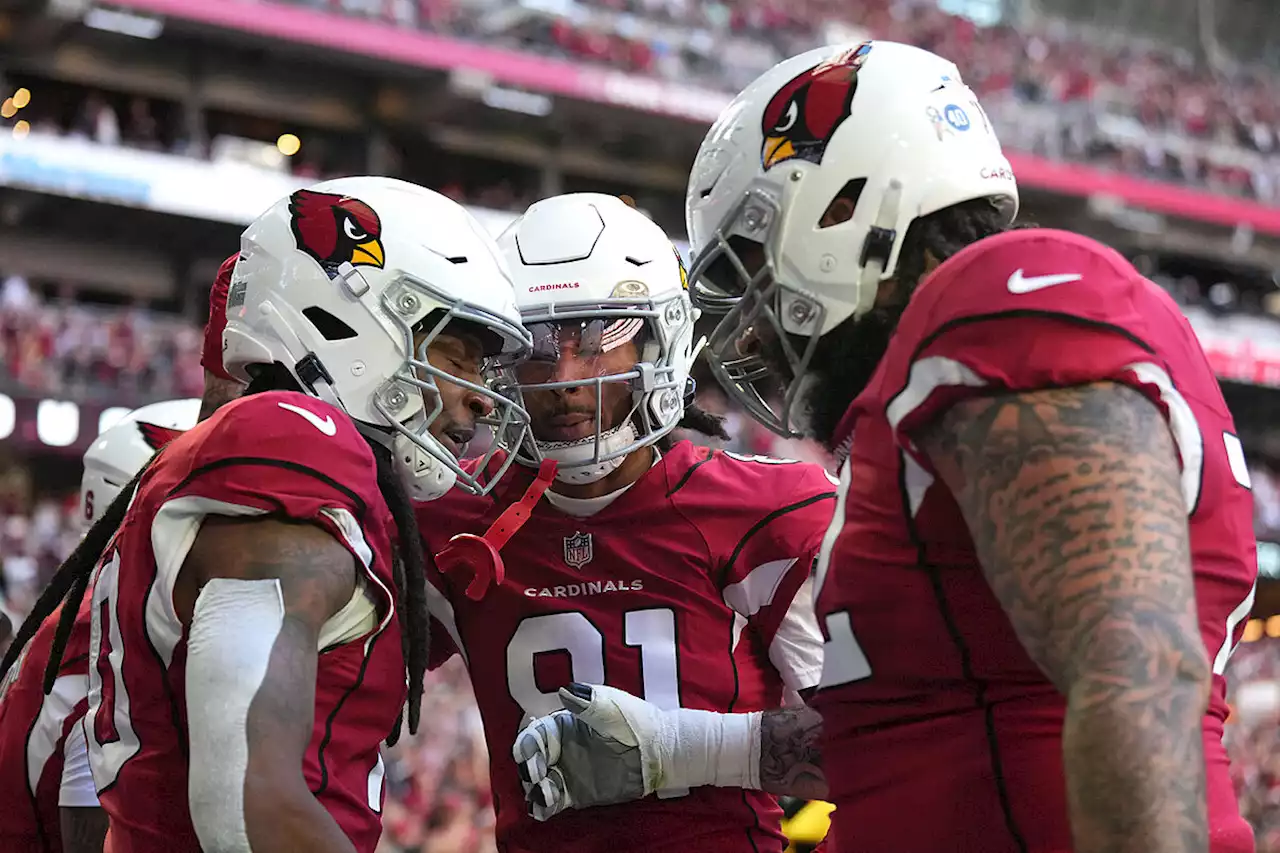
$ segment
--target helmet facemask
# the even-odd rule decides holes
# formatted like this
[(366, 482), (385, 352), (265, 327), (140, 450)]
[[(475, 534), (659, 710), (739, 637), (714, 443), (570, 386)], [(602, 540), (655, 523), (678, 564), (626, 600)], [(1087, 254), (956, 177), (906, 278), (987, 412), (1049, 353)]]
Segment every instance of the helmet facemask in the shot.
[[(680, 330), (692, 322), (689, 303), (682, 295), (659, 302), (639, 299), (611, 300), (609, 304), (561, 303), (524, 313), (523, 322), (533, 338), (531, 359), (505, 373), (535, 421), (522, 443), (504, 435), (503, 442), (524, 465), (535, 466), (548, 457), (558, 462), (557, 479), (574, 485), (595, 482), (617, 469), (629, 454), (658, 441), (676, 427), (684, 408), (685, 373), (677, 363)], [(553, 379), (561, 372), (560, 361), (573, 358), (572, 379)], [(634, 352), (634, 360), (620, 365), (617, 353), (624, 348)], [(543, 435), (537, 435), (539, 414), (548, 420), (561, 419), (561, 424), (542, 424)], [(534, 395), (554, 395), (539, 402)]]
[[(394, 376), (378, 388), (373, 400), (373, 407), (397, 435), (392, 444), (397, 464), (421, 469), (431, 463), (417, 454), (419, 450), (450, 472), (443, 477), (457, 482), (464, 490), (480, 496), (489, 492), (513, 462), (510, 457), (504, 459), (496, 472), (485, 473), (500, 448), (494, 441), (469, 475), (454, 456), (429, 430), (445, 409), (439, 382), (448, 382), (483, 399), (492, 409), (491, 414), (478, 416), (474, 421), (490, 428), (497, 435), (511, 436), (523, 441), (528, 429), (528, 415), (517, 399), (501, 390), (499, 378), (523, 352), (507, 352), (502, 342), (516, 336), (527, 344), (528, 334), (497, 315), (463, 300), (455, 299), (414, 276), (404, 274), (386, 288), (380, 299), (380, 310), (400, 334), (406, 359)], [(430, 363), (427, 350), (443, 334), (479, 336), (485, 345), (484, 385), (454, 375)], [(433, 310), (423, 319), (411, 325), (411, 319), (421, 314), (423, 306), (442, 305), (446, 307)], [(423, 398), (423, 407), (405, 419), (404, 412), (412, 408), (415, 393)]]
[[(699, 254), (689, 274), (697, 306), (723, 315), (708, 341), (707, 358), (714, 375), (752, 417), (772, 431), (786, 438), (805, 436), (808, 418), (802, 404), (813, 381), (811, 366), (830, 312), (822, 300), (801, 286), (790, 284), (776, 250), (784, 217), (782, 207), (768, 188), (752, 187), (713, 233), (707, 247)], [(893, 227), (901, 205), (902, 185), (891, 178), (863, 241), (855, 273), (857, 303), (852, 317), (865, 316), (874, 306), (881, 280), (891, 271), (902, 236)], [(840, 225), (852, 218), (865, 180), (852, 180), (835, 195), (817, 224), (819, 229)]]
[(780, 278), (770, 238), (780, 219), (780, 206), (769, 193), (755, 188), (746, 193), (696, 259), (689, 273), (694, 299), (699, 308), (721, 316), (705, 347), (708, 364), (719, 382), (753, 418), (785, 438), (802, 435), (799, 401), (818, 340), (817, 334), (802, 334), (798, 330), (822, 328), (826, 310), (822, 303), (801, 290), (787, 286)]

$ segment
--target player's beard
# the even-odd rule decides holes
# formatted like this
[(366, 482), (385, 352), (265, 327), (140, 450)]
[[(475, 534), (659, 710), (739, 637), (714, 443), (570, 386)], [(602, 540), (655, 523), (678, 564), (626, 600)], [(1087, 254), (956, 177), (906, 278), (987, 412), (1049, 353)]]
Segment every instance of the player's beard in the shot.
[[(896, 305), (875, 308), (861, 318), (850, 318), (825, 335), (818, 339), (806, 375), (799, 379), (803, 383), (799, 402), (804, 414), (806, 433), (829, 449), (833, 446), (837, 427), (854, 400), (868, 385), (887, 349), (905, 307)], [(770, 352), (768, 356), (771, 362), (778, 354)]]

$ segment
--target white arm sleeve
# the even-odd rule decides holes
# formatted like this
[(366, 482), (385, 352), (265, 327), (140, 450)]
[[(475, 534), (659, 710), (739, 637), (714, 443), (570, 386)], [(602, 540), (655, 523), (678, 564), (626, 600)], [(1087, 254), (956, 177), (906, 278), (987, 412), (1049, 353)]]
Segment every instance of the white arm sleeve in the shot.
[(250, 705), (265, 679), (273, 647), (282, 627), (284, 612), (283, 596), (278, 580), (247, 581), (217, 578), (206, 583), (196, 602), (189, 632), (186, 686), (190, 746), (189, 803), (192, 822), (202, 848), (209, 853), (251, 853), (245, 820), (244, 793), (248, 762), (247, 717)]
[(94, 781), (91, 774), (84, 723), (82, 719), (73, 726), (64, 743), (64, 763), (59, 793), (59, 807), (87, 808), (99, 806)]

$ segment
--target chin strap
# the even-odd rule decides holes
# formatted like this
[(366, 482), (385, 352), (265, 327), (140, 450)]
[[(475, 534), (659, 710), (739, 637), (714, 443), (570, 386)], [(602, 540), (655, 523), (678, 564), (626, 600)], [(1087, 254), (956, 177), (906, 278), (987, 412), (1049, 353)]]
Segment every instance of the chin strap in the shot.
[(501, 549), (529, 519), (534, 508), (555, 479), (557, 464), (554, 460), (544, 459), (540, 464), (537, 476), (520, 500), (505, 509), (482, 536), (466, 533), (456, 534), (434, 558), (440, 571), (456, 583), (466, 585), (465, 594), (474, 601), (481, 601), (491, 584), (501, 585), (505, 577), (505, 566), (500, 554)]

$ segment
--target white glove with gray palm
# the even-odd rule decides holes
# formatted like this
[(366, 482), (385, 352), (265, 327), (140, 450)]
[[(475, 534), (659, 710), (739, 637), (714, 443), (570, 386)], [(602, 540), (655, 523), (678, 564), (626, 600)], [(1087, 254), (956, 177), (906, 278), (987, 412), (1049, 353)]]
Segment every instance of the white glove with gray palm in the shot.
[(711, 785), (746, 788), (759, 788), (760, 713), (735, 714), (683, 709), (665, 710), (628, 693), (608, 686), (575, 684), (557, 691), (564, 709), (529, 722), (517, 735), (512, 749), (525, 789), (531, 816), (542, 822), (566, 809), (614, 804), (641, 799), (657, 791)]

